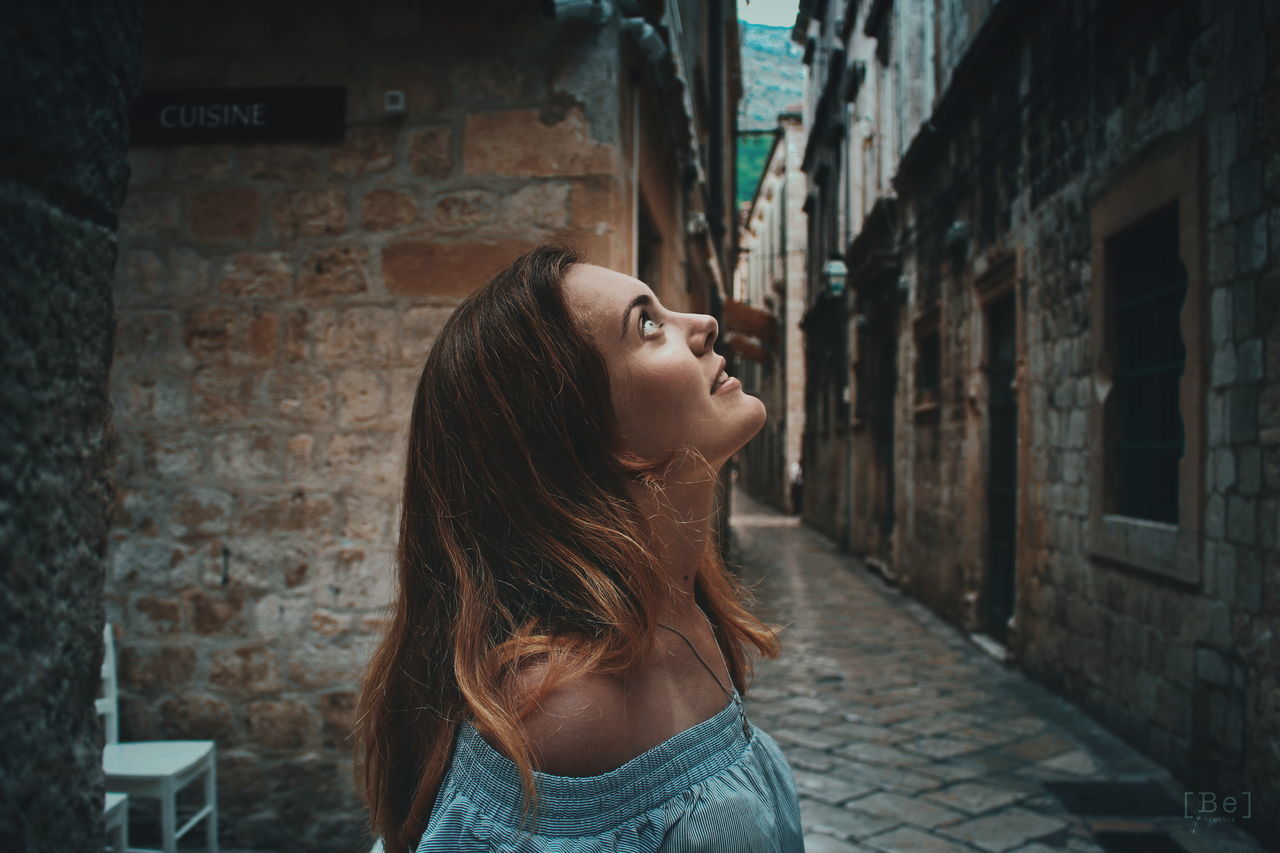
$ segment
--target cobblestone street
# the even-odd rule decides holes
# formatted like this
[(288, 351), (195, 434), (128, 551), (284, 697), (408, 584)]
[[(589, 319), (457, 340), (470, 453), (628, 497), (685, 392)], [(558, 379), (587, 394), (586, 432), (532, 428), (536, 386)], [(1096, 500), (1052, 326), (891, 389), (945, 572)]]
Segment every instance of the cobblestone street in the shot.
[[(823, 536), (734, 489), (732, 506), (733, 558), (756, 593), (760, 615), (784, 627), (782, 657), (759, 662), (747, 703), (748, 716), (780, 742), (795, 770), (809, 853), (861, 850), (908, 851), (1017, 850), (1251, 851), (1264, 849), (1232, 823), (1197, 823), (1182, 816), (1183, 785), (1062, 699), (991, 658), (924, 607), (901, 594)], [(1043, 782), (1145, 783), (1155, 784), (1100, 790), (1104, 805), (1069, 811)], [(1126, 803), (1123, 793), (1144, 794)]]

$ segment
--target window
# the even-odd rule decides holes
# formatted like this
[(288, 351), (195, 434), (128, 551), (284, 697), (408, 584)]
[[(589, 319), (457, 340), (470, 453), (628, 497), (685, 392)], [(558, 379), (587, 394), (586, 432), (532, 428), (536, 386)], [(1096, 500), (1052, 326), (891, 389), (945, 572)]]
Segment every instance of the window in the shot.
[(1201, 582), (1201, 539), (1204, 375), (1200, 317), (1205, 300), (1204, 143), (1198, 135), (1161, 154), (1153, 155), (1099, 197), (1091, 209), (1091, 309), (1093, 385), (1088, 423), (1089, 485), (1089, 548), (1092, 555), (1118, 565), (1193, 584)]
[(1104, 488), (1108, 511), (1125, 516), (1178, 524), (1178, 463), (1185, 449), (1185, 432), (1179, 407), (1179, 387), (1187, 355), (1179, 327), (1179, 318), (1187, 293), (1187, 275), (1179, 256), (1177, 202), (1166, 205), (1107, 240), (1105, 248), (1110, 312), (1107, 325), (1114, 357), (1113, 419), (1106, 424), (1109, 464), (1104, 467), (1109, 481)]
[(940, 403), (941, 359), (941, 351), (939, 321), (939, 312), (936, 305), (922, 311), (917, 317), (914, 324), (916, 351), (914, 371), (914, 409), (918, 414), (937, 410)]

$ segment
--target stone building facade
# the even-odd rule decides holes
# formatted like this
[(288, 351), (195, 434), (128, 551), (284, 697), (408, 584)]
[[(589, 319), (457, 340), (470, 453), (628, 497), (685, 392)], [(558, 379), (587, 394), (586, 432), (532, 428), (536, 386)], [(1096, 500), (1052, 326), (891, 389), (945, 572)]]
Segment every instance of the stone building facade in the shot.
[[(739, 249), (732, 298), (744, 306), (764, 312), (754, 344), (736, 346), (735, 374), (742, 380), (744, 391), (765, 401), (769, 417), (761, 433), (737, 455), (738, 485), (760, 500), (786, 512), (793, 512), (792, 471), (799, 466), (804, 420), (804, 352), (799, 320), (804, 308), (806, 223), (802, 208), (806, 181), (800, 167), (805, 135), (799, 111), (779, 114), (773, 145), (739, 233)], [(729, 329), (734, 332), (733, 315), (729, 312)]]
[[(143, 90), (322, 85), (345, 87), (345, 124), (341, 142), (136, 146), (121, 227), (122, 258), (117, 284), (119, 322), (111, 384), (120, 443), (106, 615), (119, 631), (123, 738), (216, 738), (223, 839), (227, 846), (348, 851), (361, 845), (364, 818), (353, 787), (349, 731), (359, 678), (384, 625), (407, 413), (427, 350), (455, 304), (518, 254), (547, 238), (572, 239), (597, 263), (638, 275), (673, 309), (721, 314), (733, 252), (733, 124), (739, 93), (737, 27), (731, 3), (574, 2), (457, 4), (323, 2), (301, 9), (248, 3), (146, 5), (142, 68)], [(387, 92), (402, 93), (402, 108), (387, 110)]]
[[(809, 351), (825, 347), (835, 367), (809, 391), (806, 466), (835, 472), (806, 516), (983, 644), (1067, 696), (1175, 772), (1193, 790), (1253, 794), (1252, 830), (1275, 842), (1280, 767), (1280, 450), (1280, 101), (1280, 5), (1249, 0), (1215, 3), (857, 0), (802, 3), (793, 37), (807, 44), (811, 127), (805, 162), (810, 184)], [(828, 252), (849, 268), (848, 290), (836, 297), (819, 275)]]

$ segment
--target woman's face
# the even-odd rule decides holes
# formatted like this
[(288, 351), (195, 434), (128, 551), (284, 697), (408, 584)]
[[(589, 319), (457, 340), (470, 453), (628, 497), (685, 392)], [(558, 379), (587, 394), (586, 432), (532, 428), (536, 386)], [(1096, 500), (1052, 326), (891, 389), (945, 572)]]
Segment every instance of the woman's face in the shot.
[(718, 330), (716, 320), (709, 315), (677, 313), (663, 308), (650, 288), (636, 278), (588, 263), (571, 266), (563, 284), (567, 302), (574, 317), (587, 326), (606, 361), (611, 381), (611, 395), (626, 447), (653, 462), (684, 444), (696, 448), (717, 469), (761, 429), (767, 416), (763, 401), (744, 393), (735, 378), (711, 391), (726, 361), (712, 349)]

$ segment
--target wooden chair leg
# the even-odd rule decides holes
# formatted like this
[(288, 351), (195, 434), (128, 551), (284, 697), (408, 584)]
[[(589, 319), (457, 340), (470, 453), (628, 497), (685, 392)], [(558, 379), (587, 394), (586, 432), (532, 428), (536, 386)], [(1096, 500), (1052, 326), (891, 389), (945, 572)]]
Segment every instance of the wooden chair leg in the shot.
[(177, 828), (176, 809), (176, 792), (173, 785), (172, 779), (166, 779), (162, 789), (161, 800), (161, 828), (163, 853), (177, 853), (176, 832)]
[(217, 820), (218, 816), (217, 801), (216, 768), (216, 761), (211, 759), (205, 778), (205, 784), (206, 803), (211, 810), (206, 819), (207, 846), (209, 853), (219, 853), (217, 833), (218, 829)]

